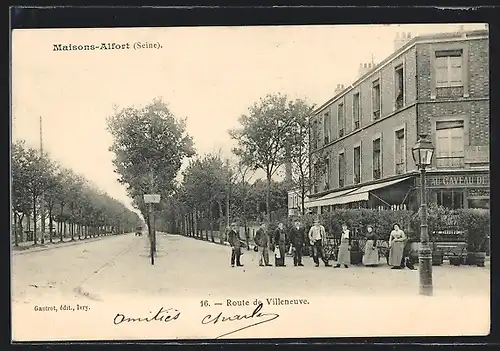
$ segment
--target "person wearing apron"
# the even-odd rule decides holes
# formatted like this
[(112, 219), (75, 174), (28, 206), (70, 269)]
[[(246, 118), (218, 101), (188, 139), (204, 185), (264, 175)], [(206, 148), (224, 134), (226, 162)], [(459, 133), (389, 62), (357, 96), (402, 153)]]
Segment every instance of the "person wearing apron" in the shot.
[(379, 254), (377, 246), (377, 238), (375, 234), (371, 225), (367, 226), (366, 242), (363, 255), (362, 262), (366, 267), (371, 267), (379, 265)]
[(346, 224), (342, 224), (342, 230), (340, 244), (338, 252), (337, 263), (334, 267), (335, 268), (339, 268), (342, 264), (346, 268), (348, 268), (348, 264), (350, 264), (350, 233), (348, 229)]
[(403, 230), (400, 229), (400, 225), (398, 223), (394, 223), (389, 239), (389, 258), (388, 262), (392, 269), (400, 269), (404, 268), (404, 264), (403, 255), (404, 251), (406, 236)]

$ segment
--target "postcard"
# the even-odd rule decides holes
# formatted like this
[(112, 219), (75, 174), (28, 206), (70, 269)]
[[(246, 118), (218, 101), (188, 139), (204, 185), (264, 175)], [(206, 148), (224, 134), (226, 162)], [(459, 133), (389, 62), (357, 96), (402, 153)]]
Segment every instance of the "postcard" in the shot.
[(17, 29), (12, 31), (11, 258), (12, 341), (162, 340), (199, 340), (489, 335), (490, 326), (489, 28), (482, 23), (450, 24), (330, 25), (127, 28)]

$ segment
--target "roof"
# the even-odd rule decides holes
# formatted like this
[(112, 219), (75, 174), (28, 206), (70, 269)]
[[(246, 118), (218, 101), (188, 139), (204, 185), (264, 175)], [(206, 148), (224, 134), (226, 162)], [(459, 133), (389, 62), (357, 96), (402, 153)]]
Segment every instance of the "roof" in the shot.
[(313, 116), (327, 107), (332, 103), (344, 95), (356, 86), (373, 74), (373, 72), (384, 66), (393, 60), (405, 51), (416, 44), (416, 43), (431, 40), (441, 40), (445, 41), (451, 39), (458, 39), (462, 38), (465, 40), (470, 40), (479, 37), (487, 36), (489, 32), (488, 30), (474, 30), (470, 31), (456, 32), (443, 33), (427, 34), (414, 37), (379, 63), (371, 70), (361, 76), (339, 93), (334, 95), (333, 97), (313, 111)]

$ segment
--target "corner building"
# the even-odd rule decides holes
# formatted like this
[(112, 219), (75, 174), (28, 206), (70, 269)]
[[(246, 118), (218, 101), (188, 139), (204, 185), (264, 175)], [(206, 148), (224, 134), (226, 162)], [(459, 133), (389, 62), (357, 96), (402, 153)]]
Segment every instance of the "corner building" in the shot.
[(378, 64), (368, 63), (360, 64), (360, 77), (349, 87), (339, 86), (334, 97), (314, 111), (311, 121), (310, 144), (311, 189), (306, 206), (310, 211), (320, 213), (337, 208), (357, 208), (418, 209), (420, 176), (412, 156), (412, 148), (422, 133), (427, 134), (435, 147), (433, 163), (427, 170), (428, 201), (451, 208), (489, 208), (489, 47), (487, 30), (428, 35), (412, 38), (409, 32), (395, 38), (395, 52)]

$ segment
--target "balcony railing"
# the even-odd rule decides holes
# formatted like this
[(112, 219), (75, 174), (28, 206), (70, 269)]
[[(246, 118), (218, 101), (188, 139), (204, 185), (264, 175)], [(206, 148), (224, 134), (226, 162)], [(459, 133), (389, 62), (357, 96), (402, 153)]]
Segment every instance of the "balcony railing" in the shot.
[(380, 110), (376, 110), (378, 111), (373, 111), (373, 120), (378, 120), (380, 117)]
[(359, 120), (355, 120), (354, 123), (354, 128), (355, 130), (360, 128), (360, 124)]
[(344, 182), (345, 184), (344, 179), (340, 178), (339, 181), (339, 187), (344, 187)]
[(463, 156), (461, 157), (436, 157), (436, 166), (439, 168), (463, 168), (464, 166), (464, 158)]
[(381, 177), (381, 173), (380, 169), (374, 169), (373, 172), (373, 179), (380, 179)]
[(344, 136), (344, 129), (339, 129), (339, 138)]

